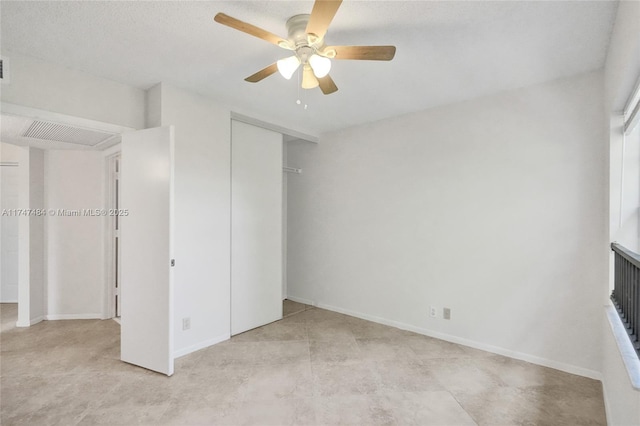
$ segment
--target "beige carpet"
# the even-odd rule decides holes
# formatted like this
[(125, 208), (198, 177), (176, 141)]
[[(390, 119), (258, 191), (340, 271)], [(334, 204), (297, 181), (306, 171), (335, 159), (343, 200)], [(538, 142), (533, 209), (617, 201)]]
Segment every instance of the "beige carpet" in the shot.
[(22, 330), (13, 327), (17, 314), (16, 305), (2, 305), (1, 362), (0, 392), (2, 425), (74, 425), (78, 424), (221, 425), (371, 425), (386, 424), (409, 425), (598, 425), (606, 423), (600, 382), (545, 368), (327, 311), (289, 302), (285, 305), (286, 319), (240, 335), (222, 343), (176, 360), (175, 375), (170, 378), (119, 362), (119, 325), (110, 320), (47, 321)]

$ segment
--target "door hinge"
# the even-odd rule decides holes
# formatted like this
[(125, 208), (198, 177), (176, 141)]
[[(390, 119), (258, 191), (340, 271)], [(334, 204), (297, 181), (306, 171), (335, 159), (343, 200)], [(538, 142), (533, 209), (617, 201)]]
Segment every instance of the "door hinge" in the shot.
[(173, 267), (175, 266), (175, 259), (171, 259), (170, 266)]

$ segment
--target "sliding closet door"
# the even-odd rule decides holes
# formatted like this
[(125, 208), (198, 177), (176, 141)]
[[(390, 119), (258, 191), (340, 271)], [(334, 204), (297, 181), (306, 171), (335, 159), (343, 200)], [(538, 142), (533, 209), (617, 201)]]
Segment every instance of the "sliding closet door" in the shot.
[(232, 121), (232, 152), (231, 171), (232, 179), (231, 196), (231, 334), (234, 335), (264, 325), (282, 318), (282, 134), (240, 122)]

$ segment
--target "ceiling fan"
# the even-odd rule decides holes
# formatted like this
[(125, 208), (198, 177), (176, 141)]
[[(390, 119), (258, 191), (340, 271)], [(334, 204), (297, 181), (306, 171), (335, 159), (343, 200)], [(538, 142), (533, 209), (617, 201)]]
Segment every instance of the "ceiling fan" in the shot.
[(249, 82), (256, 83), (273, 74), (278, 70), (286, 79), (290, 79), (297, 69), (302, 65), (302, 80), (301, 87), (305, 89), (311, 89), (319, 86), (322, 92), (326, 95), (336, 92), (338, 88), (328, 73), (331, 67), (331, 59), (342, 60), (375, 60), (388, 61), (393, 59), (396, 50), (395, 46), (344, 46), (326, 45), (324, 38), (330, 24), (342, 2), (330, 0), (316, 0), (311, 13), (292, 16), (286, 23), (288, 34), (287, 38), (280, 37), (270, 32), (222, 13), (218, 13), (213, 20), (217, 22), (269, 42), (285, 49), (293, 51), (294, 55), (277, 61), (245, 79)]

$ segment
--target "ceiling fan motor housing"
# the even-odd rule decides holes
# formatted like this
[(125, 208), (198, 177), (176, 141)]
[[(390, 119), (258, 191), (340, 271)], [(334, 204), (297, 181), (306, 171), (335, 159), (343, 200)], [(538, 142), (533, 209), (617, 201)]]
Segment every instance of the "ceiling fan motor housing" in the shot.
[(286, 22), (286, 25), (288, 33), (288, 40), (291, 44), (302, 64), (308, 63), (308, 59), (315, 53), (322, 54), (322, 49), (324, 46), (324, 40), (313, 36), (315, 35), (305, 33), (310, 18), (310, 14), (300, 14), (292, 17)]

